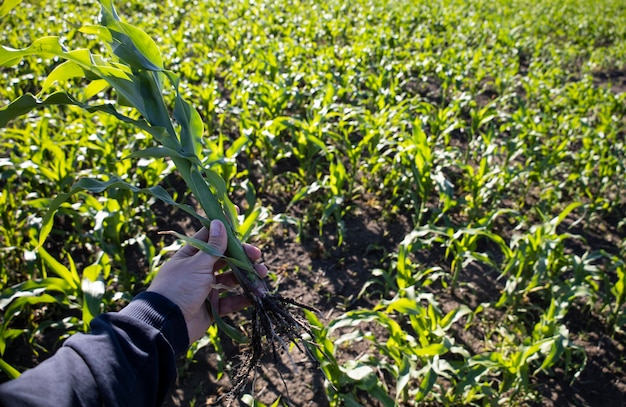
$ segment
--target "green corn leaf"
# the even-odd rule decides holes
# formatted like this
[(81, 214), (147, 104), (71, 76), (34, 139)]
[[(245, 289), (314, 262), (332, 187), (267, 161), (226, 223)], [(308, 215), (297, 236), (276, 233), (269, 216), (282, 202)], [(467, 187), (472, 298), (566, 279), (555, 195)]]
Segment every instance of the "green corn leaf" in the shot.
[(30, 292), (26, 295), (20, 297), (16, 299), (9, 305), (5, 311), (4, 318), (3, 327), (6, 327), (11, 321), (13, 316), (23, 309), (26, 305), (30, 305), (52, 303), (67, 303), (66, 299), (60, 299), (50, 294), (40, 291), (36, 291), (34, 292)]
[(49, 105), (58, 105), (73, 104), (71, 100), (67, 94), (63, 92), (58, 92), (51, 95), (47, 98), (43, 100), (37, 98), (31, 94), (24, 94), (0, 110), (0, 127), (6, 127), (9, 121), (25, 114), (38, 107)]
[(174, 119), (179, 123), (181, 128), (180, 133), (180, 141), (185, 151), (194, 154), (199, 157), (202, 151), (202, 136), (204, 132), (204, 124), (197, 110), (193, 108), (190, 104), (179, 96), (176, 96), (176, 103), (174, 106)]
[(60, 42), (59, 37), (53, 36), (47, 36), (35, 40), (29, 47), (22, 49), (15, 49), (4, 46), (0, 46), (0, 66), (11, 66), (22, 60), (23, 57), (31, 55), (38, 55), (51, 57), (54, 56), (63, 55), (65, 51)]
[(176, 157), (184, 159), (193, 159), (197, 157), (193, 156), (190, 156), (182, 152), (166, 147), (152, 147), (143, 150), (134, 152), (129, 155), (130, 158), (155, 158)]
[(229, 337), (238, 343), (246, 343), (249, 341), (247, 337), (241, 333), (238, 329), (226, 323), (218, 314), (214, 307), (207, 303), (207, 305), (211, 312), (213, 318), (215, 322), (222, 331), (226, 333)]
[(552, 223), (556, 226), (560, 225), (561, 222), (575, 209), (583, 205), (582, 202), (572, 202), (560, 213), (558, 217), (554, 218), (551, 222)]
[(218, 174), (214, 171), (209, 169), (204, 169), (203, 173), (209, 185), (211, 185), (215, 190), (218, 198), (222, 198), (226, 196), (227, 192), (227, 186), (223, 178)]
[(110, 270), (110, 265), (108, 256), (103, 252), (99, 252), (98, 256), (95, 262), (88, 266), (83, 269), (82, 276), (84, 280), (86, 278), (92, 281), (95, 281), (102, 277), (106, 278)]
[(398, 376), (396, 386), (396, 395), (402, 395), (404, 389), (408, 383), (411, 375), (412, 367), (410, 360), (405, 353), (402, 358), (402, 362), (399, 367)]
[(261, 210), (257, 209), (251, 212), (245, 219), (241, 224), (239, 224), (238, 230), (242, 237), (242, 241), (246, 241), (252, 232), (254, 227), (262, 212)]
[(183, 241), (187, 244), (210, 255), (217, 257), (223, 257), (223, 254), (218, 251), (211, 245), (210, 245), (205, 241), (181, 234), (175, 231), (163, 231), (159, 234), (170, 234)]
[(281, 396), (279, 396), (270, 407), (278, 407), (280, 405), (281, 401)]
[[(136, 73), (133, 77), (133, 81), (137, 86), (132, 95), (125, 95), (130, 102), (145, 116), (147, 121), (152, 125), (166, 128), (171, 138), (176, 139), (176, 132), (169, 117), (169, 113), (162, 95), (162, 87), (160, 79), (162, 73), (143, 70)], [(143, 104), (144, 110), (140, 108)]]
[(38, 253), (48, 268), (64, 280), (74, 289), (78, 289), (80, 282), (80, 278), (75, 267), (70, 267), (69, 269), (59, 262), (46, 251), (43, 247), (38, 247)]
[(235, 266), (238, 268), (247, 269), (248, 267), (247, 263), (245, 263), (237, 259), (231, 257), (227, 257), (217, 251), (214, 247), (210, 245), (206, 242), (189, 236), (184, 235), (174, 231), (166, 231), (160, 233), (174, 235), (174, 236), (197, 249), (202, 251), (210, 255), (218, 257), (222, 257), (227, 263)]
[(385, 388), (377, 377), (375, 373), (372, 373), (365, 381), (360, 387), (367, 392), (373, 396), (373, 399), (380, 401), (383, 407), (394, 407), (398, 405), (394, 400), (389, 394), (386, 388)]
[[(211, 194), (216, 202), (221, 202), (220, 208), (220, 212), (226, 221), (225, 223), (231, 227), (236, 232), (238, 232), (237, 210), (234, 204), (230, 200), (227, 195), (228, 189), (225, 180), (213, 170), (207, 168), (202, 172), (206, 178), (205, 184), (207, 184), (206, 188), (212, 186), (216, 193), (215, 195)], [(194, 176), (199, 181), (200, 177)]]
[(53, 84), (58, 81), (64, 81), (72, 78), (81, 77), (86, 77), (84, 69), (73, 61), (66, 61), (55, 68), (47, 77), (43, 83), (41, 93), (43, 93)]
[(106, 81), (101, 79), (97, 79), (92, 81), (82, 90), (83, 100), (87, 101), (88, 100), (107, 89), (110, 85)]
[(617, 281), (613, 285), (611, 289), (611, 293), (615, 296), (616, 301), (615, 310), (615, 312), (619, 312), (619, 308), (626, 300), (626, 271), (622, 264), (616, 268), (617, 277)]
[(560, 359), (565, 349), (564, 345), (568, 342), (566, 338), (560, 335), (556, 335), (553, 342), (551, 344), (547, 349), (546, 356), (540, 367), (535, 370), (535, 374), (545, 369), (549, 369), (551, 367)]
[(386, 312), (388, 313), (394, 311), (396, 311), (402, 314), (418, 315), (422, 313), (420, 311), (421, 305), (414, 300), (407, 298), (398, 298), (391, 303), (387, 308)]
[(46, 288), (45, 286), (36, 286), (32, 287), (28, 290), (22, 287), (18, 284), (12, 288), (9, 292), (4, 294), (0, 299), (0, 310), (5, 311), (11, 302), (21, 297), (39, 295), (44, 292), (45, 292)]
[(363, 405), (359, 403), (354, 399), (354, 395), (350, 394), (342, 394), (342, 398), (343, 398), (342, 402), (345, 407), (364, 407)]
[(103, 181), (85, 178), (80, 180), (74, 184), (69, 192), (60, 194), (50, 202), (49, 207), (43, 218), (39, 238), (39, 245), (41, 246), (51, 231), (53, 226), (53, 218), (58, 208), (72, 196), (77, 193), (83, 191), (87, 191), (93, 193), (99, 193), (112, 188), (117, 188), (132, 191), (136, 193), (147, 193), (161, 200), (167, 204), (172, 205), (184, 211), (198, 219), (204, 224), (208, 223), (207, 219), (198, 214), (193, 208), (188, 205), (177, 203), (166, 190), (159, 186), (147, 188), (139, 188), (117, 178), (113, 178), (107, 181)]
[(87, 329), (92, 319), (101, 313), (101, 303), (106, 290), (106, 284), (100, 279), (92, 280), (84, 277), (81, 283), (81, 288), (83, 295), (82, 317), (85, 331)]
[[(79, 31), (85, 34), (94, 35), (110, 46), (114, 54), (122, 61), (126, 64), (135, 69), (145, 69), (154, 71), (158, 71), (163, 69), (160, 53), (151, 38), (146, 39), (147, 35), (137, 28), (128, 25), (111, 17), (109, 12), (102, 8), (101, 21), (102, 25), (86, 25), (81, 27)], [(136, 44), (134, 40), (138, 40), (139, 43), (148, 44), (146, 48), (146, 52), (152, 55), (152, 58), (145, 56)]]
[(420, 370), (418, 375), (423, 378), (419, 386), (419, 390), (415, 398), (416, 401), (420, 401), (424, 399), (432, 389), (436, 381), (437, 377), (436, 373), (434, 371), (433, 367), (429, 364), (424, 368)]
[(348, 361), (345, 366), (341, 368), (344, 373), (351, 379), (355, 381), (360, 381), (373, 374), (373, 370), (372, 367), (366, 365), (358, 361)]
[(11, 287), (10, 289), (6, 290), (0, 298), (0, 310), (4, 310), (13, 300), (23, 296), (39, 294), (45, 291), (54, 291), (67, 294), (73, 294), (75, 291), (71, 284), (64, 279), (56, 277), (50, 277), (36, 280), (29, 280)]
[(18, 5), (20, 4), (22, 0), (4, 0), (2, 4), (1, 6), (0, 4), (0, 18), (4, 17), (5, 16), (13, 9)]
[(78, 31), (84, 34), (95, 35), (106, 43), (110, 43), (113, 41), (113, 37), (109, 29), (101, 25), (82, 25)]
[(439, 343), (434, 343), (419, 349), (414, 349), (410, 352), (418, 356), (425, 356), (432, 357), (438, 355), (442, 355), (447, 353), (448, 349), (445, 344)]
[(4, 325), (5, 326), (0, 326), (0, 359), (4, 355), (6, 348), (6, 341), (14, 339), (18, 337), (26, 331), (22, 329), (8, 328)]
[(135, 68), (141, 68), (154, 71), (163, 69), (163, 61), (158, 47), (152, 38), (143, 31), (136, 27), (121, 21), (117, 13), (111, 0), (100, 0), (101, 8), (101, 24), (106, 27), (111, 31), (111, 44), (114, 52), (119, 58)]
[(182, 147), (186, 152), (199, 157), (202, 150), (202, 136), (204, 132), (204, 125), (202, 119), (196, 109), (188, 102), (181, 97), (179, 90), (179, 77), (169, 71), (167, 75), (176, 90), (176, 96), (173, 114), (175, 120), (181, 127), (179, 136)]
[(1, 358), (0, 359), (0, 370), (4, 371), (10, 379), (14, 379), (18, 378), (21, 374), (20, 372)]
[(386, 317), (382, 314), (380, 312), (367, 310), (356, 311), (350, 312), (332, 321), (328, 324), (329, 334), (336, 330), (340, 328), (347, 327), (353, 327), (357, 326), (361, 323), (365, 323), (374, 321), (379, 319), (384, 320)]
[(55, 92), (44, 99), (40, 99), (29, 93), (22, 95), (5, 107), (0, 109), (0, 127), (6, 127), (9, 121), (25, 114), (39, 107), (57, 105), (73, 105), (84, 109), (89, 112), (101, 112), (109, 114), (115, 117), (119, 120), (133, 125), (149, 133), (165, 146), (176, 151), (180, 148), (175, 139), (168, 137), (165, 128), (150, 125), (144, 120), (139, 120), (133, 119), (120, 113), (112, 106), (107, 104), (101, 105), (89, 105), (79, 101), (65, 92)]
[(451, 311), (440, 320), (440, 326), (446, 329), (450, 326), (455, 323), (463, 317), (472, 313), (472, 311), (468, 306), (462, 305), (457, 308)]
[[(211, 191), (210, 186), (199, 171), (195, 167), (191, 167), (189, 172), (191, 187), (193, 191), (206, 213), (209, 219), (219, 219), (226, 225), (229, 223), (226, 218), (217, 199)], [(214, 187), (219, 190), (220, 186), (225, 188), (225, 184), (222, 179), (222, 183)], [(212, 175), (214, 173), (209, 171), (208, 175)]]
[(200, 156), (202, 149), (201, 141), (204, 130), (204, 125), (200, 116), (197, 110), (179, 96), (177, 96), (174, 111), (174, 119), (181, 125), (180, 136), (180, 141), (184, 150), (189, 153), (193, 153), (197, 156)]
[(233, 141), (232, 143), (227, 149), (225, 153), (225, 156), (230, 158), (236, 155), (241, 151), (243, 150), (246, 145), (249, 141), (248, 137), (244, 135), (242, 135)]

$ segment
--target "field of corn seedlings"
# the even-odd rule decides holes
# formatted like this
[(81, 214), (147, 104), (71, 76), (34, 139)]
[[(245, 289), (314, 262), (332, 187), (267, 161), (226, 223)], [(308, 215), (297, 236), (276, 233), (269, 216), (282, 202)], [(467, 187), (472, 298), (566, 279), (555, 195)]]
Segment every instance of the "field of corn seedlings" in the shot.
[[(240, 207), (239, 236), (263, 248), (273, 290), (321, 310), (320, 315), (306, 311), (317, 346), (309, 346), (315, 360), (295, 351), (278, 368), (265, 359), (240, 405), (358, 406), (471, 405), (623, 406), (626, 401), (626, 29), (626, 4), (620, 0), (513, 1), (453, 0), (273, 0), (130, 2), (115, 4), (121, 19), (143, 30), (157, 44), (165, 67), (180, 77), (178, 92), (165, 92), (167, 102), (183, 96), (198, 111), (204, 126), (200, 155), (203, 165), (226, 181), (227, 195)], [(117, 92), (81, 72), (59, 74), (60, 58), (48, 55), (10, 59), (4, 54), (49, 36), (58, 36), (67, 49), (89, 49), (94, 56), (107, 51), (93, 30), (80, 28), (97, 24), (101, 6), (95, 1), (5, 1), (0, 7), (0, 74), (0, 381), (8, 380), (48, 357), (71, 333), (85, 331), (94, 315), (121, 308), (148, 284), (164, 260), (184, 242), (160, 231), (191, 234), (201, 223), (182, 208), (184, 203), (201, 210), (171, 158), (140, 153), (158, 148), (154, 135), (101, 110), (40, 102), (41, 107), (8, 120), (8, 104), (28, 92), (43, 98), (63, 90), (82, 104), (118, 106), (131, 119), (141, 118)], [(180, 361), (179, 379), (168, 406), (213, 404), (231, 388), (241, 347), (215, 325)], [(51, 224), (46, 216), (55, 196), (69, 192), (80, 179), (92, 180), (61, 204)], [(249, 314), (233, 315), (229, 323), (248, 328)]]

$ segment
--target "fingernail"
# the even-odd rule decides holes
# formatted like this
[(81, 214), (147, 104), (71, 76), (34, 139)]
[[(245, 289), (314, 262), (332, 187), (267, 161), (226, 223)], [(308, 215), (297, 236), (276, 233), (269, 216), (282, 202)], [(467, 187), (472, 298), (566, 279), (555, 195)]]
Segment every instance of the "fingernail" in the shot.
[(222, 223), (218, 220), (212, 220), (210, 226), (210, 236), (212, 236), (216, 237), (221, 235), (222, 229)]

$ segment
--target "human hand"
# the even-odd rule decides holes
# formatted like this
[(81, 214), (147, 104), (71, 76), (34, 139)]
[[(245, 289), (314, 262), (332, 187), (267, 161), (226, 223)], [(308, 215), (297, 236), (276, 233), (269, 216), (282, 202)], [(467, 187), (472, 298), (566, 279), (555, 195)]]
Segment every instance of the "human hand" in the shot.
[[(208, 328), (214, 321), (205, 304), (207, 297), (219, 315), (223, 315), (240, 310), (250, 305), (250, 301), (243, 295), (236, 295), (220, 297), (221, 287), (237, 287), (239, 283), (231, 271), (218, 274), (214, 273), (226, 264), (220, 257), (210, 255), (187, 244), (164, 264), (148, 288), (148, 291), (157, 292), (176, 304), (181, 310), (186, 322), (190, 344), (203, 336)], [(210, 225), (210, 229), (202, 228), (195, 234), (194, 238), (204, 241), (215, 248), (217, 252), (224, 254), (227, 246), (227, 236), (225, 227), (221, 221), (213, 220)], [(261, 251), (253, 245), (244, 244), (244, 250), (252, 262), (258, 261), (261, 257)], [(258, 275), (262, 278), (267, 276), (268, 270), (264, 265), (260, 264), (254, 266)]]

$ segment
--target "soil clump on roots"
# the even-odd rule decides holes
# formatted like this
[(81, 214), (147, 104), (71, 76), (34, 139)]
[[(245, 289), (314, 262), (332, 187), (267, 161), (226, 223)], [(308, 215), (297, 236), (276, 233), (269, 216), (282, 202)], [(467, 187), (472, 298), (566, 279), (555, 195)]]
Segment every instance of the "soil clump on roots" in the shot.
[[(253, 305), (251, 327), (249, 331), (250, 345), (243, 349), (237, 371), (233, 378), (233, 387), (226, 397), (228, 405), (242, 396), (249, 379), (253, 372), (261, 363), (263, 356), (267, 353), (271, 355), (273, 362), (277, 365), (281, 364), (280, 357), (281, 352), (288, 355), (290, 343), (294, 345), (300, 352), (306, 353), (306, 347), (302, 342), (302, 335), (306, 333), (313, 338), (313, 334), (307, 321), (289, 311), (293, 308), (305, 309), (312, 312), (319, 313), (315, 308), (285, 297), (275, 294), (266, 294)], [(284, 385), (286, 398), (289, 398), (288, 386), (280, 370), (279, 373), (280, 378)]]

